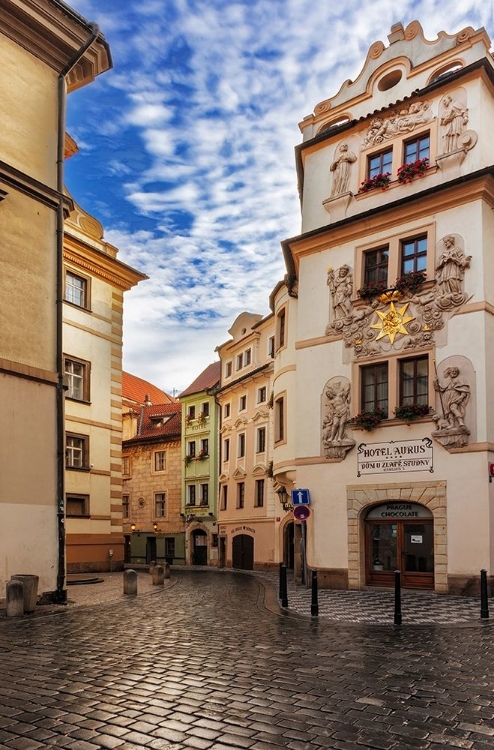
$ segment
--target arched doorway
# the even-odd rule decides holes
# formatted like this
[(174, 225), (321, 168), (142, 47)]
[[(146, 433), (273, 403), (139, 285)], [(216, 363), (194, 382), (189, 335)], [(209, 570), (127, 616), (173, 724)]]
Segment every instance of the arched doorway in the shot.
[(234, 568), (248, 570), (253, 570), (254, 556), (254, 538), (248, 535), (240, 534), (232, 538), (232, 567)]
[(402, 574), (402, 585), (409, 588), (434, 589), (434, 527), (432, 513), (425, 507), (416, 503), (397, 501), (390, 501), (384, 504), (372, 507), (367, 514), (365, 521), (365, 534), (366, 580), (367, 585), (394, 586), (394, 572), (399, 569)]
[(192, 565), (207, 565), (207, 533), (202, 529), (196, 529), (191, 533), (192, 541)]
[(284, 545), (283, 560), (289, 570), (294, 570), (294, 522), (290, 520), (286, 525), (284, 529)]

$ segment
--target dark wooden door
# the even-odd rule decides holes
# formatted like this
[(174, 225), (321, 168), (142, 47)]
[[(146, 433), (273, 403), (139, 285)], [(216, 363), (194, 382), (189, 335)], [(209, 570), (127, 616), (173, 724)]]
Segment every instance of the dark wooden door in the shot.
[(192, 561), (194, 565), (207, 565), (207, 534), (203, 531), (196, 531), (193, 535), (193, 561)]
[(156, 561), (156, 537), (147, 537), (146, 544), (146, 563), (148, 564), (152, 561)]
[(389, 521), (379, 520), (370, 520), (366, 522), (366, 581), (368, 585), (390, 587), (394, 586), (394, 574), (397, 569), (401, 571), (402, 586), (406, 588), (434, 589), (434, 546), (433, 521), (426, 519), (402, 520), (394, 519)]
[(250, 536), (241, 534), (234, 537), (232, 543), (232, 562), (233, 568), (248, 570), (253, 570), (254, 556), (254, 539)]

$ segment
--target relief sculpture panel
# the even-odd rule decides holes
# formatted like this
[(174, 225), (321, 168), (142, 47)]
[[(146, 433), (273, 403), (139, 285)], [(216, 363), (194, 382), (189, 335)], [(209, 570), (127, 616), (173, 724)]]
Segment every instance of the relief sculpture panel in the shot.
[(326, 458), (344, 459), (348, 451), (355, 446), (355, 441), (347, 435), (347, 426), (350, 418), (351, 387), (348, 379), (341, 376), (330, 379), (325, 386), (322, 401), (322, 425), (321, 430), (323, 451)]

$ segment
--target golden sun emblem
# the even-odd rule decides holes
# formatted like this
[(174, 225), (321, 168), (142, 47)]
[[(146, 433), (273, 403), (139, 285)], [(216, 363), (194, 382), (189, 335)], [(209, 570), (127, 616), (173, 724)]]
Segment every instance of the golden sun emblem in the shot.
[(380, 332), (375, 341), (387, 336), (393, 345), (397, 333), (408, 334), (406, 324), (414, 320), (414, 317), (405, 315), (409, 303), (407, 303), (397, 310), (391, 300), (388, 312), (385, 313), (375, 310), (380, 319), (378, 323), (370, 326), (370, 328), (379, 330)]

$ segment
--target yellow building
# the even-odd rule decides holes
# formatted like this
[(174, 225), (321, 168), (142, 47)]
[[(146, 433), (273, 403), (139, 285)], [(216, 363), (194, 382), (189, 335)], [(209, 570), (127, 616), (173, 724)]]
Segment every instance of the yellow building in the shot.
[(0, 400), (3, 406), (0, 433), (0, 553), (2, 586), (15, 573), (39, 574), (39, 591), (47, 598), (65, 599), (64, 512), (64, 459), (62, 311), (63, 285), (62, 260), (63, 221), (72, 204), (63, 194), (64, 118), (66, 93), (87, 84), (112, 66), (108, 46), (97, 29), (59, 0), (0, 0), (0, 100), (2, 104), (0, 136), (0, 266), (2, 285), (0, 300), (1, 339), (0, 346)]
[(76, 206), (65, 223), (64, 246), (64, 292), (63, 347), (64, 351), (66, 470), (65, 474), (67, 567), (68, 572), (109, 570), (123, 568), (124, 546), (122, 523), (122, 336), (124, 292), (147, 277), (116, 259), (118, 250), (103, 239), (103, 229), (99, 222)]
[(275, 526), (281, 521), (279, 501), (274, 491), (271, 470), (272, 443), (283, 438), (273, 434), (272, 402), (274, 342), (274, 319), (272, 315), (265, 317), (245, 312), (238, 316), (229, 331), (232, 338), (217, 348), (221, 363), (221, 382), (217, 397), (221, 411), (218, 526), (219, 524), (219, 565), (243, 569), (271, 570), (278, 566), (280, 554)]

